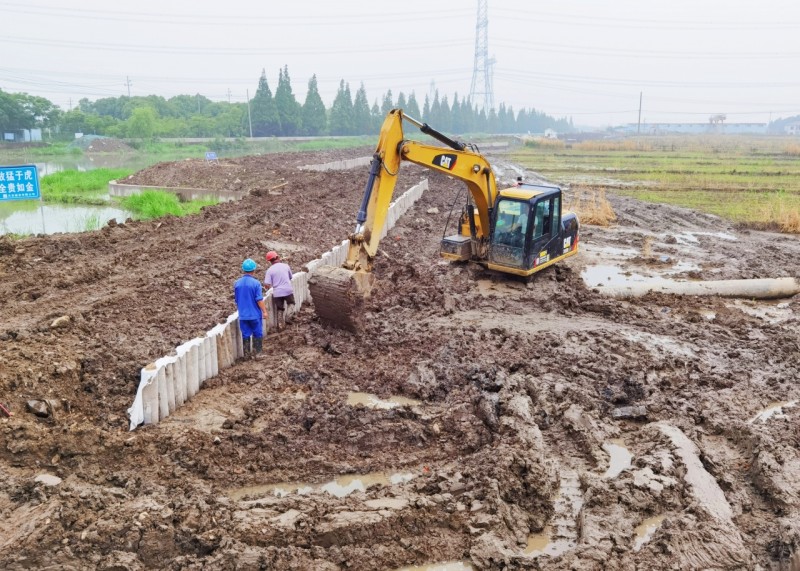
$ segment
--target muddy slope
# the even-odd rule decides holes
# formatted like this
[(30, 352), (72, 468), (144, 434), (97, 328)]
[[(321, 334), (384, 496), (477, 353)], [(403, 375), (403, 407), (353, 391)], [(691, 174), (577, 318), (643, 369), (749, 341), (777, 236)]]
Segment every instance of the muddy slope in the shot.
[[(0, 556), (8, 569), (385, 569), (447, 561), (465, 561), (477, 569), (755, 569), (789, 569), (800, 564), (800, 407), (791, 405), (799, 396), (798, 300), (769, 304), (657, 296), (628, 301), (608, 300), (585, 285), (580, 273), (623, 250), (636, 252), (621, 263), (630, 271), (672, 265), (697, 279), (799, 276), (800, 245), (795, 237), (740, 231), (717, 219), (685, 210), (614, 198), (619, 226), (583, 230), (584, 252), (527, 283), (486, 274), (471, 265), (450, 265), (437, 256), (437, 243), (461, 184), (431, 175), (431, 189), (382, 243), (376, 267), (380, 287), (366, 309), (364, 332), (354, 334), (324, 328), (306, 308), (283, 335), (268, 338), (268, 360), (241, 362), (210, 381), (190, 403), (159, 425), (128, 432), (125, 410), (131, 404), (141, 366), (224, 319), (233, 309), (230, 290), (241, 259), (276, 249), (288, 255), (295, 270), (337, 243), (349, 232), (367, 173), (360, 170), (325, 174), (297, 170), (296, 166), (334, 160), (309, 154), (248, 158), (244, 200), (206, 209), (196, 218), (128, 223), (85, 234), (0, 241), (0, 401), (16, 414), (0, 423)], [(182, 164), (159, 166), (160, 176), (176, 185), (212, 187), (216, 179), (181, 179)], [(44, 418), (24, 411), (29, 399), (50, 400)], [(350, 404), (394, 397), (414, 399), (403, 406)], [(399, 188), (432, 174), (409, 165)], [(649, 536), (637, 527), (651, 518), (657, 522)]]

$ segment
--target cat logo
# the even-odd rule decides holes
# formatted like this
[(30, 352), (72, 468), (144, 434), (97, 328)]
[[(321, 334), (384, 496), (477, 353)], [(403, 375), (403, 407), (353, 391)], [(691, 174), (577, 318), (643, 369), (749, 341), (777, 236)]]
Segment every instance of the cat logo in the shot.
[(442, 154), (436, 155), (433, 159), (432, 164), (439, 167), (452, 171), (456, 164), (457, 159), (457, 155), (453, 154)]

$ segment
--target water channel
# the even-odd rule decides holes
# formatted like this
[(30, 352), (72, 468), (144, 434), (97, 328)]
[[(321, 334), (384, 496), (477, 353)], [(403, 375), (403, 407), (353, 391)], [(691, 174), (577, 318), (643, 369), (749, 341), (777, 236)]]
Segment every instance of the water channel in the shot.
[[(99, 229), (107, 224), (111, 218), (122, 223), (133, 214), (110, 203), (110, 197), (106, 196), (109, 201), (109, 205), (74, 205), (51, 203), (45, 203), (38, 201), (18, 201), (0, 202), (0, 234), (16, 234), (20, 235), (80, 232)], [(46, 161), (27, 159), (23, 156), (10, 159), (6, 157), (0, 158), (0, 165), (9, 166), (20, 164), (34, 164), (37, 168), (40, 179), (44, 176), (66, 170), (88, 171), (99, 168), (125, 168), (135, 170), (143, 168), (157, 162), (156, 158), (137, 155), (127, 156), (115, 155), (87, 157), (89, 156), (48, 157)]]

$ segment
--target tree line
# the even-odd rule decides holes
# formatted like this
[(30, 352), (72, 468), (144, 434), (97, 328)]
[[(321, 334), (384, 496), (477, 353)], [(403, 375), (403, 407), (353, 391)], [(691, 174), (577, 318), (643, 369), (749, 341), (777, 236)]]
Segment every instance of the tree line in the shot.
[(393, 94), (390, 89), (370, 105), (363, 82), (353, 95), (349, 84), (342, 79), (331, 107), (326, 108), (319, 93), (316, 76), (309, 80), (304, 101), (300, 103), (293, 93), (288, 67), (280, 68), (274, 95), (269, 86), (265, 70), (261, 73), (254, 97), (247, 103), (215, 102), (202, 95), (178, 95), (168, 99), (157, 95), (112, 97), (95, 100), (81, 99), (76, 108), (64, 111), (46, 99), (25, 94), (0, 93), (0, 132), (43, 127), (55, 139), (71, 140), (76, 132), (124, 138), (222, 137), (316, 136), (329, 135), (376, 135), (389, 109), (402, 108), (410, 116), (428, 123), (438, 130), (447, 133), (516, 133), (541, 132), (549, 128), (562, 132), (572, 131), (572, 121), (565, 118), (558, 119), (533, 109), (522, 109), (516, 112), (501, 102), (497, 109), (483, 110), (467, 98), (440, 96), (437, 90), (432, 97), (426, 94), (421, 108), (414, 92)]

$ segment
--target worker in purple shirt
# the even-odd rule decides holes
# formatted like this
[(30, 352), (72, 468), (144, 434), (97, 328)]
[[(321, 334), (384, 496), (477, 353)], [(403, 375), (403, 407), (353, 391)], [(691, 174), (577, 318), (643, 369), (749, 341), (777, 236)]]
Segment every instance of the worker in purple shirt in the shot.
[[(244, 350), (244, 356), (248, 357), (252, 354), (258, 355), (263, 349), (263, 320), (267, 318), (268, 314), (263, 298), (262, 285), (254, 275), (257, 265), (255, 261), (249, 258), (241, 264), (244, 275), (237, 280), (234, 285), (234, 296), (238, 311)], [(251, 349), (251, 337), (252, 339), (252, 352)]]
[(292, 272), (288, 264), (281, 261), (277, 252), (273, 251), (269, 251), (266, 255), (266, 259), (271, 265), (267, 270), (265, 275), (264, 284), (268, 292), (272, 288), (272, 294), (273, 302), (276, 312), (278, 330), (282, 332), (286, 324), (285, 313), (288, 305), (294, 305), (295, 301), (293, 293), (292, 278)]

